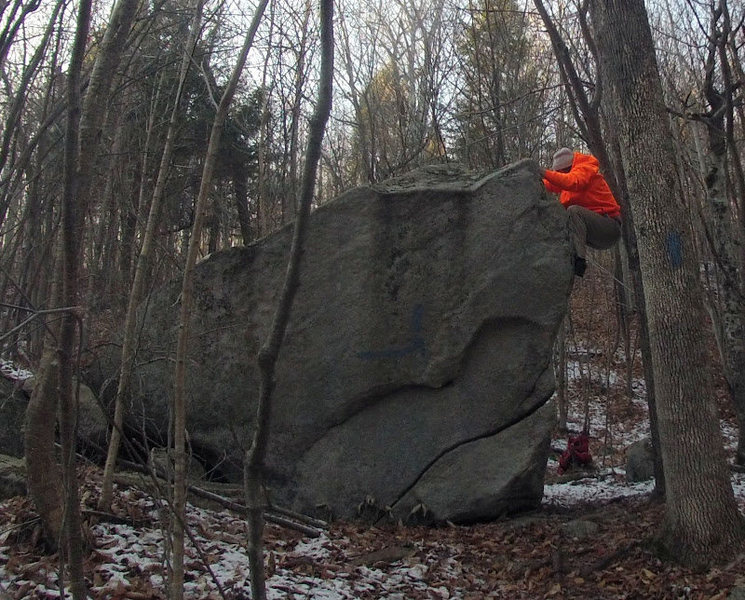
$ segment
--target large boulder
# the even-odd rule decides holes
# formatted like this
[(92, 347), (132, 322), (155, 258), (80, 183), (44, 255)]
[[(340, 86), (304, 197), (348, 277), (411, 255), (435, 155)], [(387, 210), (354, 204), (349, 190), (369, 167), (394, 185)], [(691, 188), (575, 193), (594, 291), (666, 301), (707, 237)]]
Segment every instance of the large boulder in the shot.
[[(347, 519), (366, 501), (405, 518), (416, 507), (427, 507), (437, 519), (464, 521), (486, 519), (540, 503), (554, 410), (547, 403), (554, 389), (551, 356), (553, 340), (566, 311), (571, 275), (565, 211), (545, 194), (537, 164), (527, 160), (486, 176), (473, 176), (456, 167), (428, 168), (378, 186), (354, 189), (314, 211), (310, 220), (299, 288), (277, 366), (267, 471), (273, 502), (310, 513), (320, 505)], [(195, 302), (189, 347), (187, 392), (189, 441), (195, 452), (229, 479), (240, 479), (242, 453), (250, 441), (258, 390), (256, 355), (268, 332), (284, 279), (292, 233), (289, 227), (248, 247), (235, 248), (211, 255), (196, 267)], [(131, 424), (167, 425), (181, 284), (175, 279), (145, 302)]]

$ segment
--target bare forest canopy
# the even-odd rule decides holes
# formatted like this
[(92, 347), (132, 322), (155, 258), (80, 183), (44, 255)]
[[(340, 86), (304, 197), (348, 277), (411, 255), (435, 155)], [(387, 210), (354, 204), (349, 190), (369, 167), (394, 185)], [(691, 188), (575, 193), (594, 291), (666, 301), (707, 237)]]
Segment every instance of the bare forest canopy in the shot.
[[(510, 0), (375, 0), (367, 2), (340, 1), (335, 17), (334, 104), (323, 147), (315, 203), (319, 205), (356, 185), (380, 181), (428, 163), (459, 162), (475, 169), (492, 169), (528, 156), (544, 164), (558, 145), (585, 148), (584, 131), (575, 123), (575, 97), (568, 92), (544, 24), (533, 3)], [(84, 219), (80, 306), (86, 307), (90, 335), (123, 313), (158, 175), (167, 170), (146, 289), (153, 289), (183, 269), (211, 121), (254, 6), (242, 1), (206, 2), (176, 121), (173, 156), (166, 166), (160, 163), (194, 6), (193, 1), (146, 2), (140, 8), (107, 97), (98, 99), (107, 108), (93, 174), (95, 193)], [(4, 305), (0, 331), (9, 332), (36, 311), (54, 308), (50, 293), (58, 272), (53, 253), (59, 232), (67, 72), (74, 33), (75, 3), (17, 1), (6, 4), (0, 22), (0, 284)], [(225, 126), (200, 246), (202, 255), (260, 238), (293, 219), (310, 116), (316, 99), (319, 55), (318, 23), (313, 2), (275, 0), (266, 9)], [(705, 94), (711, 14), (708, 1), (656, 0), (649, 7), (667, 99), (676, 131), (680, 168), (693, 220), (703, 196), (702, 152), (703, 124), (689, 116), (708, 112)], [(596, 63), (574, 1), (544, 2), (590, 95), (596, 88)], [(731, 44), (724, 45), (729, 73), (717, 66), (714, 81), (720, 87), (742, 80), (742, 4), (730, 2)], [(41, 318), (3, 339), (5, 356), (36, 362), (41, 354)], [(742, 197), (743, 106), (735, 101), (732, 122), (732, 201)], [(81, 81), (86, 84), (109, 19), (110, 2), (96, 2)]]

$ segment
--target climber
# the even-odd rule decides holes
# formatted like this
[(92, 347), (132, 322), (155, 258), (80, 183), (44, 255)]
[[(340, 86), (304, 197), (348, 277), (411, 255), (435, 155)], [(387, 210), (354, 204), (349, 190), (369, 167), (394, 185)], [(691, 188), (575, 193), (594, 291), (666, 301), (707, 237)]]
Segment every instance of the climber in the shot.
[(568, 210), (570, 229), (573, 245), (573, 262), (575, 275), (583, 277), (586, 267), (586, 246), (600, 250), (611, 248), (621, 236), (621, 211), (604, 177), (599, 171), (599, 162), (594, 156), (571, 151), (567, 148), (560, 148), (553, 156), (552, 168), (543, 170), (543, 183), (548, 191), (560, 194), (559, 201)]

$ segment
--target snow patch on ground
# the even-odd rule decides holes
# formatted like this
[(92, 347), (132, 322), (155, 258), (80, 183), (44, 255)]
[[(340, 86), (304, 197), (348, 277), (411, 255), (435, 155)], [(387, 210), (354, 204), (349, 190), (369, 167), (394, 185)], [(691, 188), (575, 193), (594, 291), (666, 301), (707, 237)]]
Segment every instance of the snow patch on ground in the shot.
[(581, 479), (569, 483), (551, 484), (544, 486), (544, 497), (543, 502), (544, 506), (566, 508), (587, 504), (600, 504), (624, 498), (641, 497), (648, 495), (652, 492), (654, 485), (653, 481), (629, 484), (624, 481), (619, 481), (618, 476), (624, 476), (623, 470), (616, 470), (616, 476), (610, 475), (605, 479), (596, 477)]
[[(393, 571), (364, 566), (352, 567), (346, 573), (323, 563), (334, 553), (344, 552), (345, 540), (334, 540), (324, 533), (319, 538), (298, 542), (292, 550), (284, 551), (276, 549), (268, 553), (267, 560), (274, 564), (268, 570), (273, 571), (267, 580), (267, 596), (270, 600), (309, 598), (334, 600), (359, 598), (364, 594), (377, 595), (384, 592), (386, 598), (405, 598), (405, 591), (413, 589), (429, 590), (426, 578), (427, 566), (404, 558)], [(92, 589), (95, 597), (108, 597), (122, 591), (127, 585), (128, 575), (148, 578), (147, 590), (155, 594), (163, 585), (162, 571), (165, 564), (164, 536), (157, 530), (137, 530), (127, 525), (99, 525), (93, 529), (101, 549), (97, 550), (104, 560), (97, 570), (98, 577), (107, 582)], [(250, 592), (249, 566), (242, 544), (209, 540), (198, 534), (194, 539), (206, 556), (219, 557), (219, 561), (211, 563), (212, 576), (201, 567), (201, 560), (195, 545), (188, 541), (186, 547), (186, 564), (189, 569), (185, 590), (185, 598), (218, 598), (216, 579), (224, 591), (237, 597), (247, 597)], [(188, 520), (197, 531), (200, 523), (209, 526), (213, 518), (210, 512), (188, 505)], [(321, 572), (321, 576), (304, 573), (304, 565)]]
[(21, 382), (33, 377), (33, 373), (29, 371), (16, 366), (13, 362), (0, 358), (0, 374), (8, 379)]

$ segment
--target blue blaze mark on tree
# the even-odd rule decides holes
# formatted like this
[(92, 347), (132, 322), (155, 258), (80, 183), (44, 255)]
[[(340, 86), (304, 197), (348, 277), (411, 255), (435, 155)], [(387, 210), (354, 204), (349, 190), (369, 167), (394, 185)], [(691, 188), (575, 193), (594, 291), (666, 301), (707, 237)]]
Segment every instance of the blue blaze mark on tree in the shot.
[(425, 358), (426, 354), (426, 343), (421, 334), (423, 321), (424, 309), (423, 305), (417, 303), (412, 312), (410, 330), (411, 328), (411, 340), (407, 345), (400, 347), (393, 347), (375, 351), (366, 351), (358, 353), (358, 357), (364, 360), (389, 359), (399, 359), (412, 354), (418, 354)]
[(677, 232), (673, 231), (668, 233), (666, 239), (666, 247), (668, 258), (673, 269), (677, 269), (681, 267), (683, 262), (683, 244), (681, 235)]

